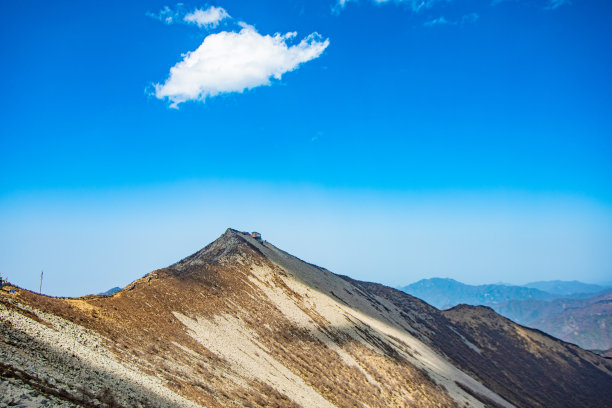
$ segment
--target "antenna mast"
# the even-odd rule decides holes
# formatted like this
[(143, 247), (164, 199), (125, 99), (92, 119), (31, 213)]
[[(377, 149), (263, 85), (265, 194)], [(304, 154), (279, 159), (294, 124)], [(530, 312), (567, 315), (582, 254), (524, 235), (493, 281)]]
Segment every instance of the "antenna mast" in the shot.
[(41, 270), (40, 281), (39, 294), (42, 294), (42, 288), (43, 274), (43, 270)]

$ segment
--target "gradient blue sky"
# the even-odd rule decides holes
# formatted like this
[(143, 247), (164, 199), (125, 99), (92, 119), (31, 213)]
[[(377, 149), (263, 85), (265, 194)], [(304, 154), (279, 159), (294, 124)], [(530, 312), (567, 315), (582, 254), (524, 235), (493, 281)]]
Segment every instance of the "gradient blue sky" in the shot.
[[(421, 2), (354, 0), (341, 6), (333, 0), (301, 1), (252, 1), (184, 2), (182, 8), (170, 2), (65, 2), (21, 1), (2, 4), (1, 44), (3, 97), (0, 103), (0, 274), (27, 288), (36, 289), (41, 268), (46, 271), (45, 292), (54, 295), (78, 295), (124, 285), (154, 269), (168, 265), (207, 244), (229, 227), (261, 231), (268, 240), (304, 259), (356, 278), (400, 286), (425, 277), (445, 276), (471, 283), (574, 279), (592, 282), (612, 281), (612, 3), (608, 1), (516, 0), (499, 1), (459, 0)], [(181, 104), (175, 109), (151, 90), (168, 79), (170, 69), (212, 34), (239, 31), (238, 22), (246, 22), (262, 35), (297, 31), (296, 42), (314, 32), (330, 42), (322, 54), (266, 85)], [(225, 9), (231, 17), (212, 29), (183, 23), (167, 24), (154, 17), (165, 7), (189, 11), (214, 5)]]

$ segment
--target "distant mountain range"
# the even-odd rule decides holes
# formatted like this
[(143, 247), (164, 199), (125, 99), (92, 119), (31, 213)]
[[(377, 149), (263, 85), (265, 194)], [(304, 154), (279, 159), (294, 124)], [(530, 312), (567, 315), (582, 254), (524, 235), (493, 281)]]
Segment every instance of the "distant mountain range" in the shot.
[(602, 286), (594, 284), (589, 284), (577, 281), (566, 281), (555, 280), (551, 281), (542, 281), (529, 283), (522, 286), (537, 289), (553, 294), (566, 296), (580, 294), (588, 294), (600, 292), (606, 289), (606, 286)]
[(120, 291), (121, 291), (122, 288), (118, 287), (114, 287), (104, 292), (98, 294), (101, 295), (108, 295), (106, 296), (112, 295)]
[(586, 299), (567, 299), (563, 298), (550, 301), (526, 300), (513, 300), (492, 306), (498, 313), (520, 324), (539, 329), (556, 337), (572, 343), (577, 344), (586, 349), (609, 349), (612, 345), (612, 289), (608, 291)]
[(459, 304), (482, 305), (491, 307), (498, 313), (522, 325), (538, 329), (563, 340), (576, 344), (586, 349), (605, 350), (612, 348), (612, 288), (575, 281), (555, 281), (535, 282), (520, 286), (500, 284), (482, 285), (467, 285), (452, 279), (434, 278), (422, 280), (399, 289), (423, 300), (440, 309), (447, 309)]
[(477, 286), (465, 284), (449, 278), (434, 278), (430, 279), (424, 279), (410, 285), (398, 288), (407, 293), (423, 300), (440, 309), (447, 309), (455, 306), (459, 304), (478, 305), (490, 305), (516, 299), (551, 300), (559, 296), (534, 288), (501, 284), (497, 284), (479, 285)]

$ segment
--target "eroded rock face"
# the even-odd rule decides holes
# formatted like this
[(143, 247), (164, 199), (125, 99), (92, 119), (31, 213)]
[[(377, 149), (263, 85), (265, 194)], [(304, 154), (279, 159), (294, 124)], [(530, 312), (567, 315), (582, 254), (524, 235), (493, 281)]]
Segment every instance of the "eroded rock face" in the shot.
[[(112, 296), (92, 296), (76, 299), (55, 299), (20, 290), (0, 295), (2, 389), (11, 390), (11, 398), (19, 398), (20, 389), (39, 399), (68, 406), (167, 406), (390, 407), (457, 407), (568, 406), (601, 407), (611, 400), (612, 380), (609, 361), (505, 320), (491, 311), (477, 308), (456, 309), (443, 313), (410, 296), (383, 286), (354, 281), (300, 260), (248, 234), (230, 229), (207, 247), (169, 267), (152, 272)], [(536, 382), (542, 393), (527, 386), (531, 375), (539, 376), (547, 369), (563, 374), (559, 377), (543, 376)], [(522, 364), (520, 369), (510, 363), (513, 358)], [(581, 387), (580, 397), (573, 395)]]

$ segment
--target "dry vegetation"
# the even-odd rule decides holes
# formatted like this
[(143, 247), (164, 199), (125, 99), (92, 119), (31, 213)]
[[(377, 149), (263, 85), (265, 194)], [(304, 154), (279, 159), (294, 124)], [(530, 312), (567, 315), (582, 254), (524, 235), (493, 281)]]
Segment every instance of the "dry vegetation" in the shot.
[[(583, 376), (548, 399), (526, 388), (516, 389), (517, 377), (530, 375), (529, 367), (493, 378), (485, 370), (500, 369), (509, 357), (502, 356), (509, 348), (500, 348), (497, 341), (513, 343), (512, 353), (523, 353), (530, 345), (516, 342), (517, 334), (506, 331), (496, 333), (502, 340), (496, 340), (487, 327), (487, 336), (479, 337), (478, 324), (467, 325), (454, 315), (446, 315), (411, 297), (397, 295), (391, 289), (344, 279), (282, 253), (269, 244), (261, 245), (240, 232), (229, 230), (222, 237), (199, 252), (170, 267), (154, 271), (115, 295), (65, 299), (45, 297), (24, 290), (0, 295), (0, 306), (4, 311), (0, 352), (34, 354), (63, 361), (71, 358), (39, 342), (35, 351), (9, 317), (19, 315), (51, 330), (62, 332), (61, 321), (72, 322), (96, 337), (112, 359), (146, 379), (141, 385), (127, 383), (122, 390), (112, 387), (113, 379), (99, 380), (112, 374), (85, 367), (78, 354), (71, 356), (90, 372), (90, 382), (79, 388), (76, 383), (59, 386), (17, 363), (33, 364), (27, 357), (2, 364), (2, 380), (17, 379), (44, 394), (81, 406), (173, 406), (195, 404), (210, 407), (286, 407), (309, 406), (367, 407), (544, 406), (563, 406), (564, 392), (572, 392), (576, 385), (593, 394), (594, 386), (585, 384)], [(604, 386), (612, 385), (609, 370), (599, 357), (587, 360), (577, 351), (567, 375), (580, 370), (596, 370)], [(560, 365), (568, 348), (557, 341), (551, 351), (542, 350), (543, 356)], [(470, 363), (475, 352), (464, 344), (467, 339), (483, 349), (488, 363)], [(597, 406), (588, 402), (605, 401), (612, 387), (581, 401), (586, 406)], [(146, 386), (155, 379), (174, 393), (162, 397), (158, 388)], [(489, 325), (497, 322), (498, 315), (483, 317)], [(59, 322), (46, 320), (44, 316), (56, 316)], [(458, 366), (487, 387), (458, 370)], [(533, 355), (529, 361), (536, 366), (538, 360)], [(544, 379), (539, 386), (551, 387)]]

